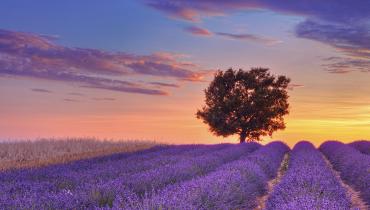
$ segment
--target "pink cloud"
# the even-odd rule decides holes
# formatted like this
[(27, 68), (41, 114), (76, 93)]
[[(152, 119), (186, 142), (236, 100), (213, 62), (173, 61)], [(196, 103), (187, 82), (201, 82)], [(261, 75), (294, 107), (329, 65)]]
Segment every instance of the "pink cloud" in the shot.
[(288, 87), (289, 90), (293, 90), (297, 88), (302, 88), (305, 86), (301, 84), (289, 84)]
[(325, 1), (320, 0), (302, 1), (289, 1), (289, 3), (283, 3), (279, 0), (209, 0), (189, 0), (185, 1), (181, 0), (141, 0), (151, 7), (163, 12), (170, 16), (190, 21), (196, 21), (205, 16), (223, 15), (241, 11), (262, 10), (269, 10), (281, 13), (311, 17), (329, 21), (342, 22), (346, 22), (355, 20), (368, 19), (370, 16), (368, 9), (370, 6), (370, 2), (361, 0), (345, 1), (335, 1), (331, 0)]
[(234, 40), (245, 41), (260, 43), (268, 45), (271, 45), (281, 43), (281, 41), (274, 39), (261, 36), (252, 34), (245, 33), (241, 34), (237, 34), (220, 32), (213, 33), (207, 29), (195, 26), (191, 26), (184, 28), (185, 31), (192, 34), (198, 36), (212, 37), (214, 34), (218, 36)]
[[(358, 0), (347, 1), (345, 0), (317, 0), (305, 1), (301, 0), (285, 2), (278, 0), (191, 0), (185, 1), (179, 0), (141, 0), (146, 4), (170, 16), (189, 21), (198, 21), (205, 17), (220, 15), (229, 15), (238, 12), (246, 12), (258, 10), (268, 10), (279, 13), (303, 17), (307, 19), (296, 26), (296, 37), (309, 39), (321, 42), (324, 44), (330, 45), (347, 57), (347, 59), (352, 59), (351, 66), (355, 69), (359, 69), (363, 72), (368, 72), (368, 65), (363, 71), (364, 64), (370, 57), (370, 48), (369, 44), (370, 34), (370, 14), (369, 10), (370, 6), (370, 1)], [(218, 35), (234, 39), (262, 42), (270, 42), (261, 37), (250, 34), (240, 34), (218, 33)], [(352, 70), (340, 68), (328, 71), (334, 73), (344, 73), (351, 72)], [(274, 43), (274, 39), (269, 41)], [(338, 63), (338, 66), (344, 63)]]
[(256, 35), (244, 33), (245, 34), (236, 34), (219, 32), (218, 31), (217, 35), (231, 39), (237, 40), (241, 40), (255, 42), (261, 43), (265, 44), (270, 45), (281, 43), (281, 41), (269, 38)]
[(149, 83), (155, 86), (162, 87), (169, 87), (176, 88), (180, 87), (180, 85), (172, 83), (155, 82), (151, 82)]
[[(110, 52), (94, 49), (64, 47), (54, 42), (56, 38), (47, 36), (28, 33), (0, 30), (0, 74), (37, 78), (70, 82), (77, 82), (86, 87), (133, 93), (160, 95), (167, 95), (167, 92), (154, 88), (149, 85), (145, 85), (121, 80), (122, 76), (129, 78), (132, 76), (145, 76), (164, 77), (186, 81), (201, 81), (206, 72), (195, 64), (181, 61), (183, 55), (165, 53), (161, 52), (150, 55), (136, 55), (123, 52)], [(116, 79), (107, 79), (106, 76), (109, 76)]]
[(344, 74), (356, 71), (369, 73), (370, 71), (370, 59), (366, 59), (349, 57), (331, 57), (329, 58), (325, 58), (322, 60), (326, 62), (326, 63), (322, 65), (326, 71), (330, 73), (339, 74)]
[(52, 93), (52, 91), (46, 89), (40, 88), (33, 88), (30, 90), (34, 92), (45, 93)]
[(104, 97), (102, 98), (92, 98), (92, 100), (99, 101), (114, 101), (117, 99), (108, 97)]
[(66, 98), (62, 100), (66, 102), (70, 102), (75, 103), (79, 102), (81, 101), (69, 98)]
[(212, 32), (211, 32), (208, 30), (207, 29), (194, 26), (189, 26), (191, 27), (186, 27), (184, 30), (194, 35), (203, 36), (212, 36)]

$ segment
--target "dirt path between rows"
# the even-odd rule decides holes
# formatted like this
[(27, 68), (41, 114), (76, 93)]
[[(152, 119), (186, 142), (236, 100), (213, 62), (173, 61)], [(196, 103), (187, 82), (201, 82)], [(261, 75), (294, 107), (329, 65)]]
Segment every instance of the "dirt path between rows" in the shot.
[(277, 176), (273, 179), (268, 182), (267, 191), (268, 192), (264, 195), (258, 198), (257, 199), (257, 204), (258, 204), (256, 208), (253, 209), (256, 210), (261, 210), (265, 209), (265, 204), (270, 194), (273, 190), (274, 187), (280, 182), (286, 171), (288, 167), (289, 157), (289, 152), (285, 154), (280, 166), (278, 170)]
[(336, 171), (333, 166), (323, 153), (322, 155), (329, 168), (333, 171), (334, 175), (339, 181), (341, 185), (346, 191), (347, 196), (350, 198), (351, 202), (351, 209), (368, 210), (369, 208), (363, 200), (361, 199), (360, 194), (359, 192), (355, 190), (350, 186), (343, 182), (343, 181), (340, 176), (340, 172)]

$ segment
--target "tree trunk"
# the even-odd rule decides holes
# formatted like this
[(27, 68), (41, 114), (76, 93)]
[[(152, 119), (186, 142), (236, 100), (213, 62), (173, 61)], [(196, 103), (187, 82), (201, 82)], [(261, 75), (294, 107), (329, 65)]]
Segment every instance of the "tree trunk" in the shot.
[(240, 134), (240, 143), (244, 143), (246, 139), (247, 135), (247, 134), (245, 130), (242, 130)]

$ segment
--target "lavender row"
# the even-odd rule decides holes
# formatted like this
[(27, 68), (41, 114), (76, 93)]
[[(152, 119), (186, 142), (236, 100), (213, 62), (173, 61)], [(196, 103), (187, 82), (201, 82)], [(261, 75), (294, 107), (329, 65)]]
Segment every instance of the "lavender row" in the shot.
[(225, 148), (231, 145), (227, 144), (221, 144), (217, 145), (191, 145), (169, 146), (137, 152), (132, 154), (119, 154), (120, 158), (118, 158), (116, 154), (114, 158), (104, 157), (104, 161), (98, 158), (93, 158), (94, 161), (86, 160), (73, 162), (69, 164), (63, 164), (46, 167), (38, 169), (28, 169), (5, 172), (0, 174), (0, 182), (13, 182), (19, 180), (24, 180), (37, 181), (38, 178), (47, 175), (50, 179), (55, 178), (63, 178), (68, 179), (68, 177), (77, 177), (77, 175), (83, 175), (83, 179), (91, 179), (95, 177), (109, 177), (124, 173), (133, 173), (171, 163), (175, 163), (185, 156), (192, 157), (202, 155), (208, 152)]
[(196, 176), (201, 176), (213, 170), (223, 164), (237, 159), (244, 155), (251, 153), (260, 147), (260, 145), (255, 143), (248, 143), (250, 144), (237, 145), (224, 149), (196, 157), (188, 158), (184, 158), (175, 164), (169, 164), (161, 167), (157, 167), (147, 171), (131, 174), (127, 177), (125, 177), (127, 180), (126, 184), (135, 192), (140, 195), (150, 191), (159, 189), (167, 185), (190, 179)]
[(188, 181), (171, 185), (149, 197), (144, 198), (140, 203), (125, 200), (122, 203), (122, 198), (118, 198), (113, 207), (127, 209), (250, 209), (256, 206), (256, 197), (263, 195), (266, 191), (266, 187), (267, 181), (275, 176), (282, 160), (284, 155), (289, 149), (286, 145), (280, 142), (275, 142), (263, 147), (249, 155), (245, 155), (240, 159), (221, 166), (215, 171), (205, 176), (198, 177)]
[[(26, 177), (22, 175), (23, 180), (16, 176), (14, 180), (0, 183), (0, 187), (3, 191), (0, 195), (0, 209), (6, 209), (10, 208), (15, 209), (27, 209), (31, 208), (36, 209), (62, 209), (91, 208), (101, 206), (111, 205), (116, 195), (121, 194), (136, 196), (127, 186), (133, 184), (131, 179), (135, 179), (139, 185), (140, 181), (131, 176), (127, 171), (132, 172), (131, 167), (136, 167), (142, 169), (142, 171), (149, 170), (140, 166), (144, 163), (144, 165), (152, 168), (163, 168), (158, 159), (165, 161), (165, 166), (173, 166), (184, 160), (194, 160), (200, 158), (205, 158), (214, 154), (222, 155), (223, 152), (218, 152), (219, 150), (224, 152), (230, 154), (230, 145), (220, 145), (216, 146), (199, 146), (190, 151), (182, 152), (176, 155), (160, 155), (151, 162), (143, 161), (134, 162), (132, 158), (127, 158), (132, 161), (122, 162), (120, 159), (120, 165), (113, 162), (109, 164), (103, 165), (99, 168), (94, 167), (90, 170), (82, 171), (64, 170), (64, 167), (54, 167), (55, 170), (46, 169), (45, 172), (41, 169), (30, 172)], [(247, 145), (244, 151), (258, 147), (258, 144)], [(174, 159), (174, 162), (169, 163), (167, 159)], [(142, 160), (141, 155), (137, 159)], [(161, 174), (163, 177), (167, 174)], [(127, 163), (127, 165), (121, 163)]]
[(308, 142), (299, 142), (293, 149), (291, 153), (288, 170), (278, 185), (276, 185), (266, 203), (266, 210), (278, 210), (283, 209), (288, 210), (303, 209), (301, 210), (320, 209), (350, 209), (350, 199), (347, 197), (345, 189), (341, 186), (339, 181), (335, 177), (333, 171), (329, 168), (320, 152), (314, 148), (312, 144)]
[[(14, 189), (19, 189), (15, 194), (29, 194), (29, 190), (37, 190), (32, 186), (37, 186), (41, 189), (48, 189), (49, 192), (54, 193), (65, 190), (74, 192), (80, 188), (88, 188), (94, 184), (106, 182), (117, 177), (150, 169), (171, 163), (173, 164), (185, 158), (190, 157), (194, 158), (208, 152), (220, 149), (225, 148), (225, 145), (189, 147), (189, 145), (185, 145), (153, 153), (143, 154), (144, 155), (137, 154), (124, 159), (114, 161), (112, 160), (105, 162), (107, 164), (99, 164), (89, 167), (84, 170), (73, 170), (75, 166), (71, 168), (66, 164), (64, 165), (48, 167), (35, 170), (20, 170), (2, 174), (0, 181), (0, 186), (4, 192), (14, 192)], [(172, 153), (174, 151), (177, 153)]]
[(164, 166), (169, 166), (175, 164), (184, 159), (192, 158), (196, 158), (205, 154), (225, 149), (231, 146), (230, 144), (221, 144), (217, 145), (194, 145), (175, 146), (180, 148), (172, 148), (159, 154), (154, 154), (136, 157), (127, 158), (126, 160), (122, 161), (111, 161), (99, 167), (94, 167), (94, 169), (89, 171), (88, 177), (84, 178), (98, 180), (101, 182), (116, 178), (122, 176), (126, 177), (130, 174), (140, 173), (144, 171), (148, 171)]
[[(183, 157), (180, 161), (175, 164), (170, 164), (139, 173), (124, 175), (108, 182), (99, 183), (90, 191), (90, 195), (87, 199), (82, 193), (78, 196), (84, 200), (83, 203), (84, 208), (111, 207), (115, 204), (115, 208), (123, 204), (127, 205), (129, 203), (133, 206), (137, 207), (142, 197), (147, 197), (164, 187), (168, 185), (191, 179), (197, 176), (201, 176), (213, 170), (224, 163), (237, 159), (241, 156), (246, 155), (258, 149), (261, 145), (254, 143), (248, 143), (250, 144), (235, 145), (219, 150), (210, 152), (201, 156), (195, 157)], [(80, 190), (85, 192), (88, 190)]]
[(131, 172), (136, 172), (146, 170), (170, 163), (174, 164), (179, 161), (189, 158), (196, 158), (203, 155), (230, 147), (232, 145), (216, 145), (206, 146), (202, 145), (192, 146), (186, 145), (184, 146), (175, 146), (175, 148), (170, 148), (158, 151), (141, 154), (136, 154), (123, 159), (105, 161), (106, 164), (98, 164), (100, 167), (95, 166), (86, 168), (86, 170), (73, 170), (75, 166), (71, 168), (68, 164), (42, 168), (35, 170), (27, 170), (13, 171), (2, 173), (0, 177), (0, 209), (6, 209), (11, 208), (15, 209), (34, 208), (49, 208), (49, 205), (55, 206), (60, 206), (60, 209), (67, 209), (64, 205), (81, 206), (80, 202), (86, 203), (86, 201), (91, 199), (102, 186), (107, 186), (103, 183), (110, 183), (119, 176), (126, 175)]
[[(142, 173), (132, 174), (128, 176), (122, 176), (108, 182), (100, 183), (95, 186), (87, 199), (83, 194), (78, 196), (85, 199), (82, 206), (90, 208), (94, 207), (112, 207), (114, 203), (139, 203), (140, 198), (145, 194), (147, 196), (161, 188), (167, 185), (193, 178), (195, 176), (200, 176), (212, 170), (223, 163), (239, 158), (240, 156), (248, 154), (260, 147), (260, 144), (250, 143), (251, 144), (237, 145), (233, 146), (217, 151), (210, 152), (207, 154), (193, 158), (185, 157), (180, 162), (153, 169)], [(90, 190), (80, 190), (79, 192), (86, 192)]]
[(333, 164), (334, 168), (340, 172), (340, 175), (343, 180), (350, 185), (360, 192), (363, 199), (370, 206), (370, 156), (362, 153), (351, 147), (340, 142), (333, 141), (329, 141), (324, 143), (320, 147), (320, 149), (330, 161)]
[[(78, 175), (80, 173), (91, 176), (97, 176), (100, 172), (105, 173), (103, 169), (111, 168), (114, 170), (108, 170), (108, 172), (118, 171), (124, 173), (137, 172), (143, 170), (147, 170), (152, 167), (156, 167), (160, 165), (164, 165), (172, 162), (173, 163), (178, 161), (185, 156), (189, 156), (190, 157), (202, 155), (208, 152), (225, 148), (231, 145), (226, 144), (220, 144), (218, 145), (212, 145), (208, 146), (204, 145), (192, 145), (170, 146), (163, 146), (130, 154), (122, 154), (112, 155), (113, 157), (93, 158), (90, 160), (77, 161), (67, 164), (62, 164), (36, 169), (29, 169), (9, 171), (0, 173), (0, 183), (8, 181), (12, 182), (20, 180), (24, 180), (37, 181), (38, 177), (46, 176), (50, 178), (58, 178)], [(116, 157), (120, 155), (120, 159)]]
[(80, 185), (107, 181), (121, 175), (126, 175), (130, 173), (136, 173), (165, 165), (174, 164), (188, 157), (196, 157), (209, 152), (215, 151), (229, 147), (231, 145), (218, 145), (206, 146), (200, 145), (196, 146), (184, 145), (157, 152), (145, 154), (137, 154), (124, 159), (119, 159), (115, 161), (111, 160), (107, 162), (89, 167), (84, 170), (74, 170), (66, 164), (65, 165), (55, 166), (33, 170), (26, 170), (14, 171), (7, 173), (3, 173), (0, 179), (0, 186), (6, 182), (7, 186), (3, 187), (3, 190), (13, 190), (16, 188), (23, 188), (23, 184), (39, 184), (55, 191), (62, 190), (60, 189), (72, 190)]
[(370, 141), (362, 140), (358, 141), (356, 141), (349, 144), (348, 145), (356, 149), (362, 153), (365, 154), (370, 155)]

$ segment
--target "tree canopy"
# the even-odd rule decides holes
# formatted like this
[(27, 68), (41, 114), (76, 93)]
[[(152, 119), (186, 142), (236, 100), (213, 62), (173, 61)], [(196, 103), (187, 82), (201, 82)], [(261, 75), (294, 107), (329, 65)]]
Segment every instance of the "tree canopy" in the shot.
[(236, 134), (240, 135), (240, 142), (251, 141), (259, 141), (261, 136), (272, 135), (274, 131), (285, 128), (284, 115), (289, 113), (288, 93), (287, 89), (291, 79), (281, 75), (275, 76), (270, 74), (269, 69), (265, 68), (252, 68), (251, 70), (245, 71), (241, 69), (237, 70), (229, 69), (225, 71), (218, 71), (209, 86), (205, 91), (205, 105), (196, 113), (197, 119), (202, 119), (204, 123), (208, 124), (212, 133), (216, 135), (225, 137)]

